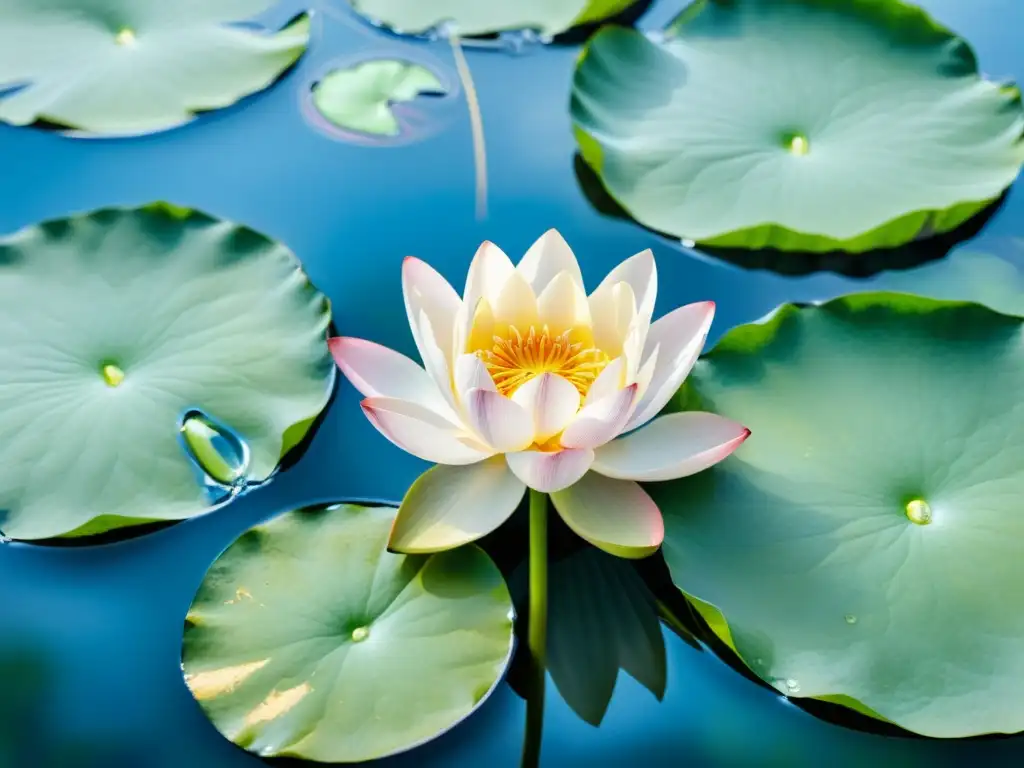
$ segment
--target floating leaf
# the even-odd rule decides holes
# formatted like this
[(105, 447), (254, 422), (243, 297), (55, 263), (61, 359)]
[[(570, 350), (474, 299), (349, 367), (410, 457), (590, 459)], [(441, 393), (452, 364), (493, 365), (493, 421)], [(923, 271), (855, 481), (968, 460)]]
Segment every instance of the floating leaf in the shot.
[(648, 488), (666, 517), (665, 556), (677, 587), (695, 597), (717, 634), (730, 644), (753, 671), (787, 695), (823, 698), (853, 707), (927, 736), (951, 737), (1024, 730), (1024, 694), (1018, 684), (1024, 670), (1024, 570), (1019, 544), (1024, 537), (1024, 409), (1020, 405), (1024, 382), (1024, 321), (980, 306), (890, 293), (855, 294), (812, 307), (784, 306), (762, 322), (734, 329), (697, 365), (676, 405), (722, 413), (749, 426), (753, 435), (731, 458), (697, 476)]
[(992, 202), (1014, 181), (1024, 160), (1024, 116), (1019, 89), (982, 80), (971, 47), (918, 9), (897, 0), (698, 0), (673, 22), (663, 43), (653, 42), (637, 31), (607, 26), (590, 41), (575, 75), (571, 110), (582, 154), (611, 194), (638, 222), (656, 230), (706, 245), (816, 252), (839, 250), (855, 252), (897, 245), (925, 235), (951, 231)]
[(395, 103), (410, 101), (423, 94), (443, 94), (446, 90), (435, 74), (422, 66), (404, 61), (379, 59), (363, 62), (352, 67), (331, 71), (313, 87), (313, 102), (319, 112), (332, 123), (342, 128), (378, 136), (397, 136), (400, 132), (400, 126), (391, 108)]
[[(549, 576), (547, 669), (562, 698), (585, 721), (595, 726), (600, 725), (611, 701), (620, 670), (624, 670), (660, 700), (666, 688), (666, 651), (654, 598), (630, 562), (607, 554), (588, 546), (550, 564)], [(527, 617), (528, 587), (527, 566), (524, 562), (512, 579), (520, 616)]]
[(472, 546), (430, 556), (403, 556), (385, 551), (394, 513), (393, 508), (332, 505), (292, 511), (245, 533), (213, 564), (187, 616), (182, 663), (187, 684), (209, 718), (227, 739), (260, 756), (289, 756), (324, 762), (360, 762), (399, 752), (433, 738), (468, 716), (498, 683), (510, 659), (513, 638), (511, 599), (498, 569), (482, 550)]
[(0, 430), (0, 532), (19, 540), (90, 534), (147, 521), (183, 519), (203, 512), (230, 493), (227, 484), (262, 482), (274, 472), (285, 452), (303, 438), (328, 402), (335, 375), (325, 341), (330, 315), (325, 298), (310, 285), (291, 251), (250, 229), (170, 206), (153, 206), (137, 209), (106, 209), (25, 229), (0, 241)]
[(477, 0), (349, 0), (357, 12), (402, 33), (418, 34), (427, 32), (445, 23), (450, 24), (453, 31), (462, 36), (477, 36), (506, 31), (526, 29), (538, 30), (542, 35), (557, 35), (575, 26), (601, 21), (623, 12), (639, 0), (517, 0), (513, 2), (483, 2)]
[(236, 25), (265, 11), (273, 0), (175, 0), (146, 2), (123, 0), (0, 0), (0, 90), (14, 87), (14, 92), (0, 98), (0, 120), (17, 125), (45, 122), (98, 135), (138, 135), (176, 127), (192, 120), (197, 112), (225, 107), (272, 84), (305, 50), (309, 36), (309, 17), (301, 16), (280, 32), (264, 34)]

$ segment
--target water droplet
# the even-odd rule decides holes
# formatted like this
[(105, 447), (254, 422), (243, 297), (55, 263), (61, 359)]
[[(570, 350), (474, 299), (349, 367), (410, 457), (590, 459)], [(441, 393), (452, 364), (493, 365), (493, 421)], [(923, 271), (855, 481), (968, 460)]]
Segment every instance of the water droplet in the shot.
[(123, 27), (116, 33), (115, 40), (116, 44), (122, 46), (133, 46), (137, 40), (134, 32), (131, 28)]
[(800, 687), (798, 681), (794, 679), (790, 678), (784, 681), (784, 685), (787, 692), (791, 694), (799, 693)]
[(122, 383), (125, 377), (124, 371), (118, 366), (112, 363), (106, 363), (101, 366), (101, 374), (106, 384), (110, 387), (117, 387)]
[(182, 421), (180, 432), (188, 453), (200, 468), (210, 479), (222, 485), (232, 486), (243, 480), (249, 461), (248, 449), (242, 441), (227, 429), (216, 424), (204, 414), (198, 411), (190, 411)]
[(907, 503), (905, 510), (906, 517), (912, 522), (918, 525), (926, 525), (932, 522), (932, 511), (930, 506), (923, 499), (915, 499)]
[(357, 643), (366, 640), (369, 636), (369, 629), (364, 626), (362, 627), (358, 627), (353, 630), (351, 634), (352, 641)]
[(694, 248), (696, 244), (694, 240), (690, 239), (682, 239), (681, 242), (682, 246), (688, 248)]
[(857, 616), (853, 614), (846, 614), (844, 617), (845, 622), (850, 625), (856, 624), (858, 620)]

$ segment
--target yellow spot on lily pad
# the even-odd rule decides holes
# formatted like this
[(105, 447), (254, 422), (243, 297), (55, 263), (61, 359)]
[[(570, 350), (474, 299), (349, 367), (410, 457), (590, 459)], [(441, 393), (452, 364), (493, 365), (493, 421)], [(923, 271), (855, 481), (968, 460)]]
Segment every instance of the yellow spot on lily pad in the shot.
[(912, 522), (919, 525), (924, 525), (929, 524), (932, 520), (932, 511), (929, 505), (923, 499), (915, 499), (907, 503), (906, 508), (906, 516)]
[(221, 668), (185, 676), (185, 681), (196, 700), (206, 700), (232, 691), (242, 682), (269, 662), (269, 658), (240, 665)]
[(103, 365), (101, 369), (101, 373), (106, 384), (111, 387), (117, 387), (122, 383), (125, 377), (124, 371), (117, 365), (108, 363)]
[(257, 724), (273, 720), (288, 712), (312, 691), (312, 687), (307, 681), (299, 685), (281, 692), (273, 691), (254, 709), (245, 716), (245, 725), (250, 727)]
[(121, 46), (132, 46), (136, 41), (136, 37), (134, 32), (132, 29), (125, 27), (118, 31), (115, 37), (115, 42)]

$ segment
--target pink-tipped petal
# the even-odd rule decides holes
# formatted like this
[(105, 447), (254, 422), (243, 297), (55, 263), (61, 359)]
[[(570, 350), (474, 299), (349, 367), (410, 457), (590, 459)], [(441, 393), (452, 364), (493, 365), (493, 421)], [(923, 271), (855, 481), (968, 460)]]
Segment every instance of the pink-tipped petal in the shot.
[(479, 388), (497, 391), (491, 376), (482, 360), (476, 354), (468, 353), (459, 356), (456, 361), (454, 374), (456, 391), (461, 398), (471, 389)]
[(551, 228), (533, 243), (517, 266), (517, 270), (530, 283), (536, 294), (540, 294), (559, 273), (567, 272), (574, 282), (582, 290), (584, 286), (582, 275), (578, 262), (571, 248), (557, 230)]
[(506, 454), (506, 460), (513, 473), (530, 488), (545, 493), (553, 493), (565, 489), (578, 481), (588, 470), (594, 458), (594, 451), (590, 449), (568, 449), (556, 452), (526, 451)]
[(329, 349), (338, 367), (355, 388), (365, 397), (384, 397), (412, 401), (428, 408), (443, 407), (444, 400), (433, 381), (426, 371), (409, 358), (393, 350), (370, 341), (347, 337), (335, 337), (328, 340)]
[(559, 433), (574, 419), (580, 407), (580, 396), (576, 387), (560, 376), (550, 373), (546, 373), (531, 379), (517, 389), (512, 397), (513, 401), (521, 406), (532, 417), (534, 433), (533, 439), (538, 442), (542, 442)]
[(621, 356), (614, 359), (603, 369), (589, 389), (583, 403), (585, 407), (614, 394), (624, 387), (626, 380), (626, 359)]
[(642, 396), (626, 429), (635, 429), (654, 418), (677, 391), (693, 367), (702, 350), (713, 320), (715, 308), (714, 302), (707, 301), (690, 304), (679, 308), (661, 318), (651, 326), (645, 346), (646, 350), (658, 349), (658, 358), (649, 384)]
[(612, 478), (642, 481), (667, 481), (695, 474), (725, 459), (743, 443), (751, 432), (743, 425), (712, 413), (696, 412), (671, 413), (655, 419), (640, 430), (612, 441), (598, 449), (593, 471)]
[(468, 390), (463, 399), (468, 424), (472, 427), (482, 441), (497, 453), (503, 453), (524, 450), (533, 442), (533, 425), (531, 416), (521, 406), (497, 392), (487, 389), (476, 388)]
[(596, 448), (613, 439), (620, 434), (632, 411), (637, 385), (633, 384), (581, 409), (575, 420), (566, 428), (560, 439), (561, 445), (567, 448)]
[(416, 403), (388, 398), (367, 398), (361, 405), (368, 419), (382, 435), (403, 450), (424, 460), (441, 464), (464, 465), (481, 461), (494, 453), (478, 442), (463, 434), (455, 424)]
[(420, 322), (421, 313), (426, 315), (430, 322), (435, 342), (440, 348), (448, 364), (452, 363), (455, 318), (461, 304), (460, 298), (452, 286), (435, 270), (424, 262), (414, 257), (406, 257), (402, 267), (402, 285), (408, 320), (422, 359), (426, 356), (422, 341)]
[(639, 559), (653, 554), (663, 542), (664, 526), (661, 512), (647, 493), (635, 482), (611, 479), (590, 471), (581, 480), (564, 490), (550, 494), (553, 504), (564, 521), (578, 535), (600, 549), (622, 558)]
[(525, 491), (523, 483), (512, 474), (501, 456), (466, 467), (437, 466), (427, 471), (414, 482), (402, 501), (391, 531), (388, 547), (392, 551), (412, 554), (433, 552), (455, 548), (478, 539), (496, 529), (513, 513)]

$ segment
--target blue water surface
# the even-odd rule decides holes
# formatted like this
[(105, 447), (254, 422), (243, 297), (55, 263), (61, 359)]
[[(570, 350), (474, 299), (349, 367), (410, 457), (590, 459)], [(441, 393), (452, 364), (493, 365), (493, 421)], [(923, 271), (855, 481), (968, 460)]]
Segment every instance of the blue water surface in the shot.
[[(494, 240), (515, 258), (550, 226), (558, 228), (578, 254), (591, 287), (618, 261), (645, 248), (653, 248), (660, 272), (658, 314), (686, 302), (710, 299), (719, 307), (709, 344), (732, 326), (756, 319), (781, 302), (823, 299), (858, 288), (912, 285), (904, 272), (857, 280), (825, 272), (802, 278), (734, 267), (596, 210), (578, 186), (567, 104), (576, 46), (533, 46), (520, 53), (467, 48), (486, 128), (490, 190), (486, 219), (474, 217), (474, 170), (469, 123), (461, 95), (415, 104), (422, 116), (412, 138), (392, 145), (347, 141), (309, 117), (309, 85), (333, 65), (373, 56), (408, 58), (429, 65), (457, 91), (459, 87), (448, 42), (401, 40), (353, 19), (342, 0), (317, 0), (311, 51), (276, 87), (241, 104), (164, 134), (129, 140), (76, 140), (37, 130), (0, 127), (0, 233), (77, 211), (164, 199), (248, 224), (287, 244), (301, 258), (313, 282), (331, 298), (338, 329), (416, 355), (400, 294), (400, 261), (414, 253), (461, 287), (466, 266), (481, 240)], [(0, 685), (0, 720), (31, 741), (22, 766), (197, 768), (256, 768), (264, 763), (226, 742), (202, 714), (184, 685), (179, 664), (182, 620), (209, 564), (240, 532), (271, 515), (315, 501), (357, 497), (397, 499), (426, 466), (379, 437), (356, 406), (360, 396), (345, 382), (304, 459), (267, 486), (212, 514), (134, 540), (87, 548), (53, 548), (15, 544), (0, 545), (0, 654), (38, 662), (37, 676)], [(1024, 737), (952, 742), (883, 737), (824, 723), (738, 675), (709, 653), (698, 653), (667, 630), (668, 688), (662, 703), (624, 674), (600, 728), (581, 722), (550, 688), (543, 762), (549, 766), (688, 765), (699, 766), (951, 766), (966, 761), (1024, 761)], [(425, 748), (378, 763), (389, 767), (498, 768), (517, 766), (525, 704), (504, 684), (468, 721)], [(1024, 81), (1024, 9), (1019, 0), (925, 0), (922, 5), (973, 43), (988, 76)], [(971, 248), (998, 250), (1021, 267), (1024, 257), (1006, 243), (1024, 234), (1024, 195), (1011, 195)], [(683, 0), (661, 0), (641, 19), (640, 27), (657, 28), (682, 8)], [(280, 24), (304, 6), (289, 0), (267, 16)]]

